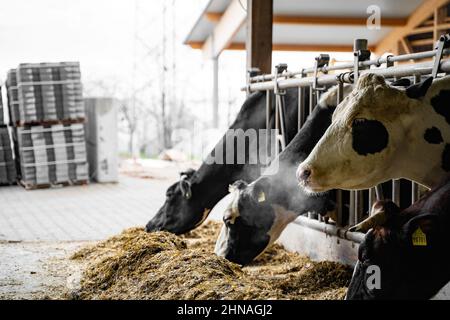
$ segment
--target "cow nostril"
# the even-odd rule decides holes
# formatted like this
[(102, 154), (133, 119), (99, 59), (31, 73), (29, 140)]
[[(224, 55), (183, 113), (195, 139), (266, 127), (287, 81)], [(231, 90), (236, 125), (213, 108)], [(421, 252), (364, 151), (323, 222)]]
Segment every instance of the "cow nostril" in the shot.
[(301, 177), (305, 180), (310, 176), (311, 172), (309, 169), (305, 169), (302, 173), (302, 176)]
[(299, 170), (297, 172), (297, 179), (300, 181), (306, 181), (311, 175), (311, 170), (308, 168), (303, 168), (305, 169), (299, 168)]
[(145, 227), (145, 231), (148, 233), (150, 233), (156, 231), (157, 231), (154, 224), (152, 223), (148, 223)]

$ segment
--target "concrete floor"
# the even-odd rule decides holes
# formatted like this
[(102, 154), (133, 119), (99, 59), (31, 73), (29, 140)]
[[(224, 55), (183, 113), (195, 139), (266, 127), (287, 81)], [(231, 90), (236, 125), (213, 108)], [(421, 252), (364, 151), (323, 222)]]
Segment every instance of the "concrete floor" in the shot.
[(168, 179), (147, 179), (135, 178), (122, 175), (118, 184), (92, 184), (85, 186), (76, 186), (53, 189), (47, 189), (26, 191), (21, 186), (5, 187), (0, 187), (0, 241), (71, 241), (100, 240), (115, 234), (128, 227), (145, 225), (148, 220), (155, 214), (165, 199), (165, 190), (173, 182)]
[[(0, 299), (57, 299), (64, 298), (63, 294), (67, 286), (67, 280), (74, 270), (73, 262), (67, 258), (80, 247), (98, 240), (102, 240), (132, 226), (143, 226), (157, 211), (164, 202), (167, 187), (177, 180), (179, 168), (168, 168), (136, 174), (136, 170), (121, 175), (118, 184), (99, 184), (93, 183), (86, 186), (77, 186), (54, 189), (47, 189), (27, 191), (20, 186), (0, 187)], [(211, 213), (210, 218), (221, 219), (221, 213), (228, 200), (224, 199)]]
[(133, 177), (121, 175), (118, 184), (92, 184), (85, 186), (77, 186), (54, 189), (47, 189), (27, 191), (18, 186), (0, 188), (0, 299), (58, 299), (63, 297), (67, 284), (67, 280), (74, 268), (73, 262), (67, 258), (80, 247), (96, 240), (101, 240), (120, 232), (125, 228), (133, 226), (143, 226), (157, 211), (165, 199), (165, 190), (176, 177), (155, 179)]

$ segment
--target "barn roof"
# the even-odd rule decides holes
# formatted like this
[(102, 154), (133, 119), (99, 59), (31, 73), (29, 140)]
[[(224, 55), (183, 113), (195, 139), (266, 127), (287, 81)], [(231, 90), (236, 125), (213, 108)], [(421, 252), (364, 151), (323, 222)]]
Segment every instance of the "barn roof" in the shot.
[[(273, 17), (273, 50), (280, 50), (319, 51), (325, 49), (329, 51), (351, 51), (354, 38), (368, 38), (369, 46), (374, 47), (395, 28), (404, 26), (408, 23), (408, 18), (425, 0), (301, 0), (274, 0)], [(219, 45), (215, 45), (218, 54), (225, 49), (244, 49), (245, 45), (246, 31), (245, 19), (246, 15), (246, 0), (210, 0), (185, 40), (185, 44), (205, 51), (212, 34), (217, 38), (223, 38)], [(373, 3), (380, 8), (381, 16), (381, 28), (377, 30), (368, 30), (366, 23), (369, 14), (367, 10)]]

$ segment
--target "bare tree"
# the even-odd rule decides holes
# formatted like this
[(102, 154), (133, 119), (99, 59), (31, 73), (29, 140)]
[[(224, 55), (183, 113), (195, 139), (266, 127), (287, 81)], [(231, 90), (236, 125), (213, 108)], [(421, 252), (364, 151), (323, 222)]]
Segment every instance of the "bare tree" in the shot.
[(128, 151), (130, 155), (133, 155), (134, 151), (134, 140), (136, 132), (138, 119), (137, 118), (137, 113), (136, 113), (134, 108), (130, 108), (130, 105), (127, 100), (121, 100), (120, 103), (120, 112), (126, 122), (128, 130), (129, 139), (128, 144)]

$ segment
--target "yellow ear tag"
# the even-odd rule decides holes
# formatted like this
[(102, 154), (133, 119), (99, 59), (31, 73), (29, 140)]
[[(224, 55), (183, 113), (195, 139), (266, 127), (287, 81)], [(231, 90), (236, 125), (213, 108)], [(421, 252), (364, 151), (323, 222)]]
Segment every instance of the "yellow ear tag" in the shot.
[(418, 227), (414, 232), (412, 235), (412, 242), (414, 246), (425, 246), (427, 245), (426, 234), (422, 231), (420, 227)]
[(261, 191), (258, 196), (258, 202), (264, 202), (266, 200), (265, 197), (265, 193)]

